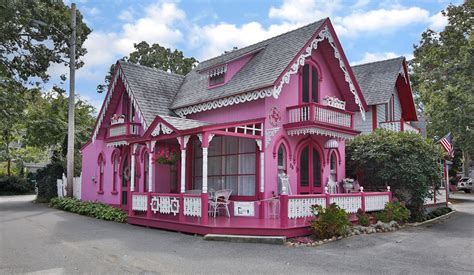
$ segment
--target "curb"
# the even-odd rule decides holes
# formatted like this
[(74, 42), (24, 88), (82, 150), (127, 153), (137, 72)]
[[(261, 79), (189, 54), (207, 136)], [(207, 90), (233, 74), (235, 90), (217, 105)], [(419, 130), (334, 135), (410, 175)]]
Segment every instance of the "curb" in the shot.
[(414, 227), (416, 227), (428, 224), (444, 218), (446, 218), (453, 214), (457, 212), (456, 210), (452, 210), (452, 211), (448, 213), (441, 216), (439, 216), (435, 218), (422, 222), (420, 222), (408, 224), (407, 225)]
[(256, 243), (273, 244), (282, 245), (286, 243), (286, 237), (282, 236), (263, 236), (241, 235), (230, 235), (212, 234), (208, 234), (203, 237), (204, 240), (209, 241), (222, 241), (240, 243)]

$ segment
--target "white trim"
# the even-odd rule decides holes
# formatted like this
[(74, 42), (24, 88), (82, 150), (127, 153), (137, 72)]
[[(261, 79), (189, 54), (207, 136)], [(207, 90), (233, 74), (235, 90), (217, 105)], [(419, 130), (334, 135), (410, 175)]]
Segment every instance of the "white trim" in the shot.
[(124, 74), (120, 65), (118, 68), (114, 78), (106, 96), (106, 99), (104, 100), (103, 107), (97, 118), (97, 123), (94, 129), (92, 137), (92, 142), (94, 142), (97, 136), (101, 126), (104, 120), (107, 109), (110, 102), (117, 83), (117, 81), (120, 77), (125, 87), (125, 90), (128, 94), (130, 98), (132, 103), (137, 111), (141, 124), (146, 132), (147, 126), (146, 122), (144, 119), (143, 113), (140, 108), (131, 90)]
[(163, 123), (159, 122), (156, 126), (154, 130), (153, 130), (151, 134), (152, 136), (156, 136), (160, 135), (160, 133), (166, 134), (170, 134), (174, 131), (172, 129), (167, 126)]
[(277, 127), (273, 128), (269, 128), (265, 130), (265, 147), (266, 149), (271, 142), (272, 138), (280, 129), (280, 127)]
[(128, 142), (126, 141), (117, 141), (115, 142), (111, 142), (107, 143), (107, 147), (117, 147), (121, 146), (128, 145)]
[(283, 85), (289, 83), (291, 75), (297, 73), (300, 66), (303, 66), (307, 57), (311, 56), (313, 49), (317, 49), (318, 43), (326, 39), (334, 50), (334, 54), (335, 58), (339, 60), (339, 66), (344, 73), (345, 77), (345, 81), (348, 83), (350, 91), (354, 96), (356, 103), (359, 107), (363, 120), (365, 120), (365, 111), (356, 90), (354, 85), (351, 79), (348, 71), (342, 59), (341, 55), (327, 26), (325, 26), (316, 37), (310, 44), (306, 49), (297, 59), (287, 71), (283, 76), (279, 84), (275, 86), (273, 94), (274, 98), (278, 98), (282, 90)]
[(316, 127), (310, 127), (308, 128), (292, 129), (287, 131), (287, 134), (290, 136), (313, 134), (324, 136), (328, 136), (336, 138), (347, 139), (353, 139), (354, 137), (353, 135), (341, 133), (340, 132), (323, 129)]
[(190, 106), (176, 109), (175, 111), (180, 117), (184, 117), (187, 115), (215, 109), (235, 105), (241, 103), (247, 102), (268, 97), (273, 95), (273, 88), (268, 88), (266, 89), (258, 90), (224, 98), (218, 99), (211, 101)]

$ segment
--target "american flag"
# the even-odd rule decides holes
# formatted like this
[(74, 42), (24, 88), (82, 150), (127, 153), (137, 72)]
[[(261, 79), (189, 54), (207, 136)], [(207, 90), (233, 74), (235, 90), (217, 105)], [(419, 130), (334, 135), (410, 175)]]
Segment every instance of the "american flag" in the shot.
[(451, 139), (451, 133), (449, 133), (438, 141), (440, 142), (440, 143), (444, 149), (448, 154), (451, 158), (454, 157), (454, 150), (452, 146)]

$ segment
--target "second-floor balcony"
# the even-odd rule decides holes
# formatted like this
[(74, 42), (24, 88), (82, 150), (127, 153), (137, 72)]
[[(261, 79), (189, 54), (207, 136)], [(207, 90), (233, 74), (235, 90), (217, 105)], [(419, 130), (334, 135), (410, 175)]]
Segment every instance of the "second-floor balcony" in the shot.
[(300, 123), (311, 122), (320, 124), (328, 126), (333, 126), (340, 127), (348, 129), (353, 129), (354, 125), (353, 113), (348, 111), (339, 109), (332, 107), (315, 103), (308, 103), (304, 104), (290, 107), (287, 108), (288, 112), (288, 123), (292, 124), (295, 123)]
[(138, 135), (139, 131), (140, 123), (126, 122), (122, 122), (124, 123), (117, 123), (110, 125), (108, 129), (107, 130), (107, 139), (122, 139), (133, 137)]
[(398, 121), (388, 121), (379, 123), (379, 127), (383, 129), (398, 132), (407, 132), (420, 133), (419, 129), (413, 126), (402, 120)]

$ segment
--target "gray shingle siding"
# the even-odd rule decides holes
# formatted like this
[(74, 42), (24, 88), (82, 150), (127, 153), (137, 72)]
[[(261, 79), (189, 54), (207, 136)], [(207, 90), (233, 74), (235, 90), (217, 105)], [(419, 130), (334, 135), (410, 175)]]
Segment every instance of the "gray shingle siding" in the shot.
[(394, 112), (395, 120), (397, 121), (401, 120), (402, 116), (402, 112), (401, 105), (398, 93), (396, 88), (395, 87), (393, 94), (394, 92)]
[(367, 112), (365, 114), (365, 120), (362, 119), (361, 114), (360, 112), (355, 113), (354, 116), (354, 128), (357, 130), (362, 132), (363, 133), (368, 133), (372, 132), (372, 108), (369, 108)]

